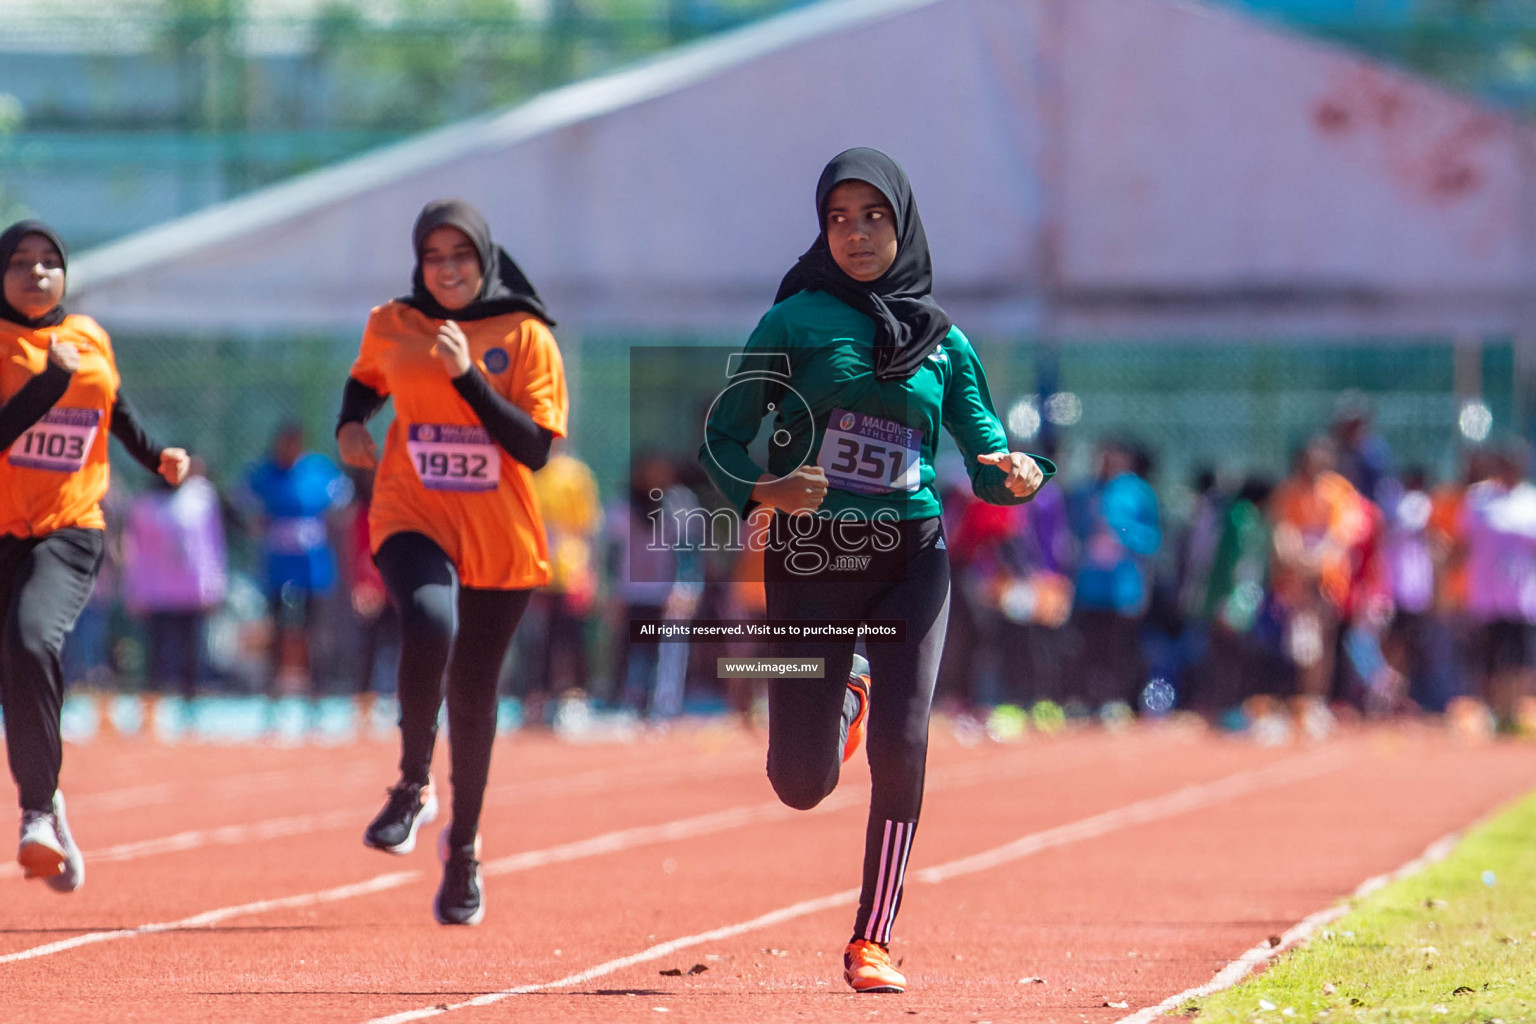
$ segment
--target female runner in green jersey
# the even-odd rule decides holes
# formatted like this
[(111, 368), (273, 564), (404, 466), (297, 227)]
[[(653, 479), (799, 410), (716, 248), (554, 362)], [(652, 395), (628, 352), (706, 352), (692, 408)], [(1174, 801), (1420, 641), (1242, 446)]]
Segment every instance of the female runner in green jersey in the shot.
[[(776, 655), (824, 659), (825, 678), (776, 680), (770, 687), (768, 773), (776, 792), (788, 805), (808, 810), (830, 793), (865, 727), (872, 785), (860, 903), (844, 961), (846, 981), (860, 992), (902, 992), (907, 984), (887, 953), (922, 798), (929, 714), (948, 618), (950, 580), (933, 469), (940, 428), (949, 431), (965, 457), (975, 495), (996, 505), (1025, 503), (1055, 471), (1046, 459), (1010, 451), (973, 347), (931, 296), (931, 267), (926, 238), (906, 175), (884, 152), (860, 148), (841, 153), (825, 167), (815, 191), (821, 234), (784, 278), (775, 302), (748, 340), (743, 365), (770, 368), (727, 387), (710, 414), (700, 460), (715, 483), (744, 517), (760, 504), (775, 509), (766, 544), (765, 579), (770, 620), (875, 620), (902, 623), (902, 639), (868, 644), (869, 672), (854, 667), (855, 639), (847, 635), (777, 646)], [(774, 428), (766, 469), (757, 465), (747, 450), (770, 411)]]

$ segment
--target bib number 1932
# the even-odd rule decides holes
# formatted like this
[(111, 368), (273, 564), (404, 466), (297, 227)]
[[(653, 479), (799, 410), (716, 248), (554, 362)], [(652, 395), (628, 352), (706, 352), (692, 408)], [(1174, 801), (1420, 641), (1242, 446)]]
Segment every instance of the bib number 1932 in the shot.
[(497, 487), (500, 469), (500, 449), (491, 439), (483, 427), (455, 425), (416, 424), (409, 427), (407, 447), (418, 477), (427, 489), (451, 491), (491, 491)]

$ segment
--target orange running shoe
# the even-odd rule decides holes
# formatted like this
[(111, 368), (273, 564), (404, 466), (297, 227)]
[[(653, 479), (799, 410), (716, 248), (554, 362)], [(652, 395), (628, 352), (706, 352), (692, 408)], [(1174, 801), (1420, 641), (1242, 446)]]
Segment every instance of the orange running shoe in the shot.
[(849, 943), (844, 952), (845, 980), (858, 993), (904, 993), (907, 979), (895, 967), (885, 946), (868, 940), (858, 939)]
[(869, 709), (870, 667), (868, 661), (855, 653), (847, 684), (848, 690), (854, 694), (858, 701), (858, 709), (848, 728), (842, 758), (844, 764), (851, 759), (863, 741), (865, 735)]

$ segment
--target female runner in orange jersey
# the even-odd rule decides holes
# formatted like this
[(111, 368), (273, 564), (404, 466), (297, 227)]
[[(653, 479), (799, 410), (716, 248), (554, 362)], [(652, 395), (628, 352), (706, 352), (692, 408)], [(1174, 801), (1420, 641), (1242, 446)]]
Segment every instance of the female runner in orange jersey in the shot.
[[(565, 434), (568, 402), (562, 363), (543, 304), (514, 261), (494, 244), (483, 216), (461, 200), (428, 203), (413, 228), (416, 263), (411, 294), (373, 309), (345, 390), (336, 439), (344, 462), (376, 471), (369, 525), (374, 559), (400, 617), (402, 644), (398, 680), (402, 750), (399, 781), (364, 835), (366, 845), (401, 855), (414, 849), (417, 830), (438, 812), (429, 771), (446, 676), (453, 795), (451, 824), (440, 836), (444, 875), (433, 906), (439, 923), (477, 925), (483, 916), (478, 827), (495, 732), (499, 668), (533, 589), (551, 578), (546, 541), (532, 486), (532, 472), (545, 464), (553, 438)], [(392, 396), (396, 412), (380, 457), (364, 424)]]
[(151, 444), (123, 396), (110, 338), (91, 317), (67, 314), (63, 306), (67, 253), (61, 238), (43, 223), (27, 219), (0, 233), (3, 297), (0, 301), (0, 530), (0, 609), (5, 613), (0, 643), (0, 689), (10, 770), (18, 786), (22, 815), (18, 859), (27, 877), (42, 877), (56, 891), (71, 892), (83, 885), (85, 865), (69, 830), (58, 782), (62, 759), (60, 723), (64, 683), (60, 660), (63, 643), (89, 597), (103, 557), (105, 524), (100, 505), (109, 483), (107, 434), (115, 436), (138, 462), (176, 486), (185, 478), (189, 461), (186, 451)]

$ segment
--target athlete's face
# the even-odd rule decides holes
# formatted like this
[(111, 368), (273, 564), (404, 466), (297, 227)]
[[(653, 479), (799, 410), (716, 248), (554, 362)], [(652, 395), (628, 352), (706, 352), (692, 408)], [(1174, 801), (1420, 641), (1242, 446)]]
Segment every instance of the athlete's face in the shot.
[(874, 186), (862, 181), (847, 181), (836, 186), (829, 195), (827, 203), (825, 233), (834, 261), (850, 277), (859, 282), (871, 282), (885, 274), (895, 260), (898, 247), (894, 212), (883, 194)]
[(470, 238), (458, 228), (443, 225), (429, 233), (423, 244), (420, 258), (424, 282), (431, 295), (444, 309), (457, 310), (469, 305), (479, 294), (484, 280), (478, 252)]
[(59, 304), (64, 294), (65, 280), (62, 257), (54, 245), (44, 235), (30, 234), (23, 237), (4, 270), (3, 293), (6, 301), (28, 319), (43, 316)]

